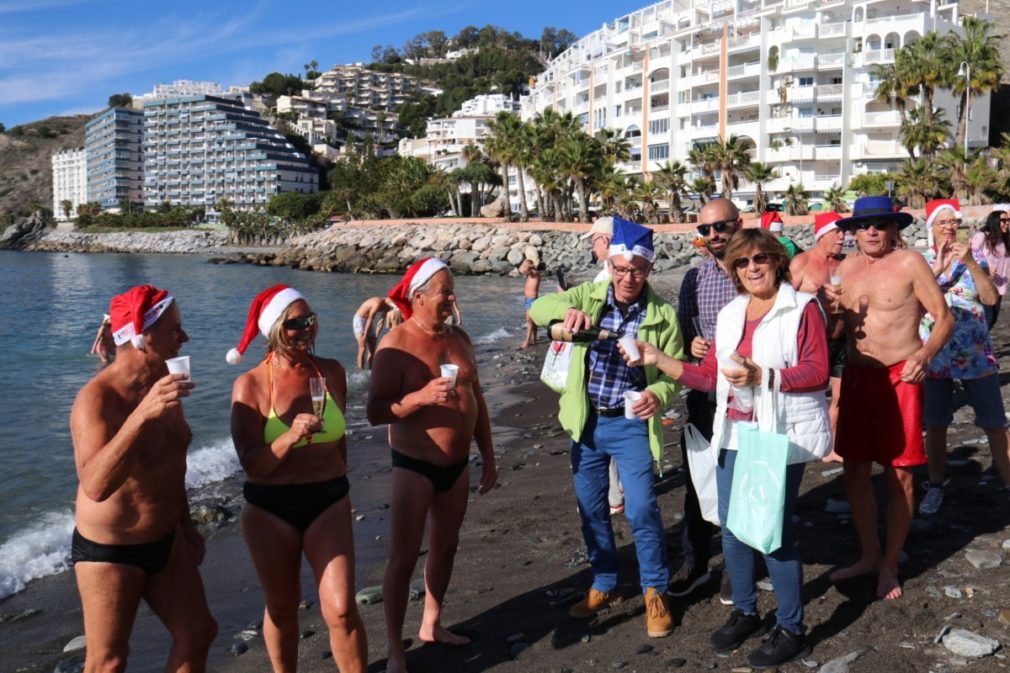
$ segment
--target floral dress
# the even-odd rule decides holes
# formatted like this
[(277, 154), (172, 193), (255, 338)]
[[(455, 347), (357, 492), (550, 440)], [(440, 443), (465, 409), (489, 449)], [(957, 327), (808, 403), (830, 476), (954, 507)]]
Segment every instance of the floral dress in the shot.
[[(983, 305), (978, 297), (978, 290), (967, 266), (959, 259), (949, 269), (936, 278), (954, 318), (954, 329), (950, 339), (930, 363), (927, 369), (927, 376), (934, 379), (971, 379), (980, 378), (997, 373), (998, 367), (989, 336)], [(936, 320), (927, 312), (921, 320), (919, 334), (924, 343), (928, 338)], [(988, 265), (983, 255), (973, 251), (973, 257), (988, 274)], [(936, 258), (936, 251), (930, 250), (923, 255), (932, 268)]]

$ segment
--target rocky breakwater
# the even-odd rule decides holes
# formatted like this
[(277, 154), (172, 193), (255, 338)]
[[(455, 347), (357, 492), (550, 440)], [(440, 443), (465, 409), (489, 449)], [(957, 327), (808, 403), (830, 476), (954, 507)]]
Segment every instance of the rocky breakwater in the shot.
[(228, 231), (218, 230), (182, 230), (168, 232), (156, 232), (138, 231), (106, 233), (67, 232), (51, 231), (25, 247), (25, 250), (51, 252), (111, 252), (161, 254), (206, 253), (230, 244)]
[(8, 227), (0, 234), (0, 250), (21, 250), (43, 238), (46, 234), (49, 224), (44, 216), (37, 211), (27, 218)]

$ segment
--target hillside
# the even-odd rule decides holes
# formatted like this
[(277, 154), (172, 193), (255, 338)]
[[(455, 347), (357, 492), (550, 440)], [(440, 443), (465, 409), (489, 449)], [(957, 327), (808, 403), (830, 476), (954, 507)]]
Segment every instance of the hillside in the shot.
[(57, 151), (84, 147), (84, 124), (89, 118), (89, 114), (67, 117), (53, 117), (15, 127), (0, 135), (0, 223), (6, 223), (9, 215), (19, 216), (26, 215), (39, 207), (52, 208), (52, 181), (51, 156)]

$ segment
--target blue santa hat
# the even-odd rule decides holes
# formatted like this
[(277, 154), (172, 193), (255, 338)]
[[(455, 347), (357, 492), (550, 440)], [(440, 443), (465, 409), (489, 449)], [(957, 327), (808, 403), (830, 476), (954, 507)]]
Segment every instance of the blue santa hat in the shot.
[(651, 263), (654, 258), (653, 233), (651, 229), (616, 216), (613, 219), (613, 235), (609, 249), (609, 256), (623, 256), (626, 261), (630, 262), (635, 255), (639, 256)]

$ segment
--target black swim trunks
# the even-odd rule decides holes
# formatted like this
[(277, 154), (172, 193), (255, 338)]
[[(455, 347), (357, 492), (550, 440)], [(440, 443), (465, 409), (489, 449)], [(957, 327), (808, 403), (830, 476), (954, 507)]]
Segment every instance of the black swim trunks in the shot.
[(72, 565), (81, 562), (94, 562), (113, 563), (138, 567), (149, 576), (159, 573), (168, 563), (171, 553), (175, 531), (154, 542), (138, 544), (112, 545), (94, 542), (83, 537), (75, 527), (72, 538), (71, 557)]
[(465, 458), (446, 466), (440, 466), (408, 456), (394, 449), (391, 449), (393, 467), (397, 467), (409, 470), (419, 474), (429, 479), (437, 492), (445, 492), (449, 490), (468, 466), (469, 460)]
[(829, 370), (831, 378), (841, 378), (843, 370), (847, 361), (847, 341), (845, 336), (828, 340)]
[(243, 494), (247, 502), (276, 516), (303, 533), (325, 510), (345, 497), (349, 492), (349, 482), (344, 475), (328, 481), (301, 484), (271, 485), (244, 482)]

